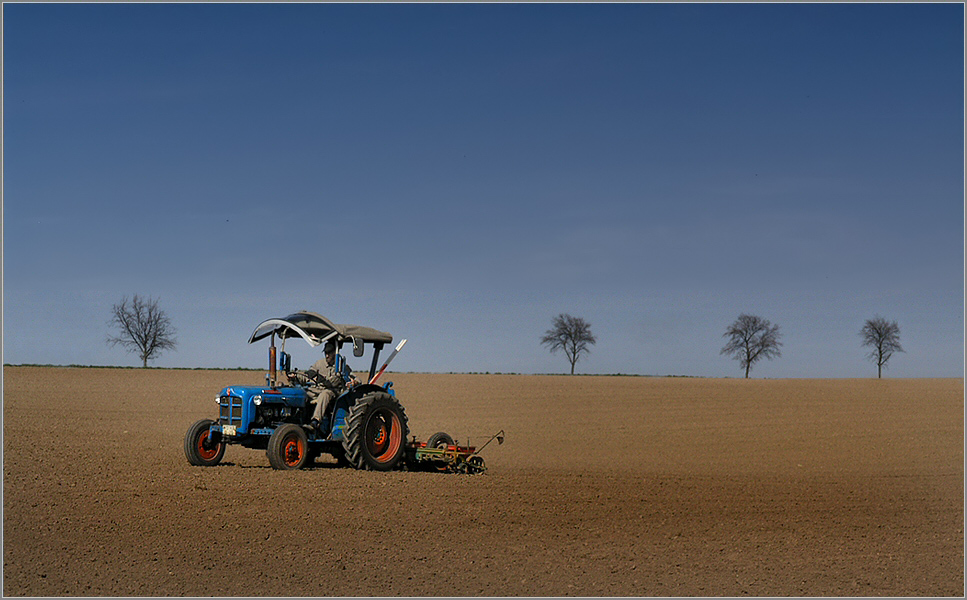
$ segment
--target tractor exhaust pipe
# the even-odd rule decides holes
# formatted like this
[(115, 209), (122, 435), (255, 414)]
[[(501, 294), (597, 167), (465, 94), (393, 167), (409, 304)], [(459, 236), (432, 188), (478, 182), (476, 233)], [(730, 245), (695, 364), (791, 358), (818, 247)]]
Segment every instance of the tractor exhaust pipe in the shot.
[(275, 342), (275, 333), (273, 332), (270, 339), (269, 356), (269, 381), (267, 382), (269, 387), (274, 387), (276, 384), (277, 375), (276, 368), (276, 360), (277, 358)]

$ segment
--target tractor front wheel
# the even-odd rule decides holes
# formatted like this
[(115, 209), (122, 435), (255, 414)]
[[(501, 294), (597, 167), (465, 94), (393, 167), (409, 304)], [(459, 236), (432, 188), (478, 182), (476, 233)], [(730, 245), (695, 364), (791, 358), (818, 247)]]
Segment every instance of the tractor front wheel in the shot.
[(210, 426), (216, 423), (210, 419), (203, 419), (194, 423), (186, 433), (184, 444), (184, 450), (189, 463), (195, 466), (214, 466), (220, 463), (224, 455), (226, 446), (224, 442), (214, 439), (210, 431)]
[(309, 454), (308, 439), (305, 431), (301, 426), (290, 423), (286, 423), (277, 428), (269, 438), (266, 451), (270, 464), (274, 469), (285, 470), (295, 470), (303, 468), (309, 460)]
[(384, 392), (376, 392), (360, 398), (349, 410), (345, 423), (343, 444), (347, 461), (357, 469), (366, 469), (378, 471), (390, 471), (397, 467), (404, 457), (406, 439), (408, 435), (408, 424), (404, 409), (393, 396)]

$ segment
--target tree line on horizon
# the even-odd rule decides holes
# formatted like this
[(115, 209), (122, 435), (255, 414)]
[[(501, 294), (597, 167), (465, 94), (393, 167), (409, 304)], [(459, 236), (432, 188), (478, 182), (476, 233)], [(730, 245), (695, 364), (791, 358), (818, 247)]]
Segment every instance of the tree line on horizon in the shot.
[[(160, 307), (160, 301), (135, 294), (130, 302), (125, 296), (120, 303), (113, 305), (109, 325), (117, 330), (117, 335), (109, 335), (106, 342), (112, 346), (120, 345), (130, 352), (136, 352), (146, 368), (149, 360), (156, 358), (164, 351), (176, 349), (175, 330), (169, 318)], [(753, 365), (763, 359), (781, 358), (781, 335), (779, 326), (762, 317), (743, 313), (732, 323), (727, 326), (723, 336), (727, 340), (720, 353), (738, 361), (748, 380)], [(552, 318), (552, 326), (541, 339), (541, 345), (546, 345), (551, 353), (562, 350), (570, 365), (570, 374), (574, 374), (577, 363), (597, 341), (591, 330), (591, 324), (582, 318), (562, 313)], [(900, 343), (900, 329), (898, 323), (876, 315), (866, 321), (859, 333), (862, 341), (861, 346), (871, 348), (866, 357), (877, 365), (877, 378), (882, 378), (883, 369), (895, 353), (904, 351)]]
[[(728, 325), (723, 336), (728, 340), (720, 352), (738, 361), (747, 379), (754, 364), (763, 359), (770, 360), (781, 357), (781, 334), (778, 326), (759, 316), (742, 313), (733, 323)], [(541, 344), (547, 346), (552, 354), (561, 349), (569, 361), (573, 376), (576, 364), (583, 354), (590, 353), (590, 346), (597, 342), (591, 331), (591, 325), (585, 319), (562, 313), (553, 318), (551, 329), (547, 330), (541, 340)], [(877, 365), (877, 378), (882, 378), (882, 370), (895, 353), (904, 351), (900, 343), (900, 331), (898, 323), (876, 315), (866, 321), (860, 332), (861, 346), (872, 348), (866, 357)]]

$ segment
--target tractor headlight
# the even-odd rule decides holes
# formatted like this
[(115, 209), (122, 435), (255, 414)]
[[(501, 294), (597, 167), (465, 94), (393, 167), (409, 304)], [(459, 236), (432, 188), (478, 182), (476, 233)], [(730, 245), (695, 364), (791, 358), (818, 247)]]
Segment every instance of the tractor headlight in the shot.
[(253, 401), (256, 406), (260, 406), (262, 403), (263, 398), (259, 395), (255, 395), (253, 398)]
[(218, 396), (216, 396), (214, 400), (216, 404), (221, 404), (221, 398)]

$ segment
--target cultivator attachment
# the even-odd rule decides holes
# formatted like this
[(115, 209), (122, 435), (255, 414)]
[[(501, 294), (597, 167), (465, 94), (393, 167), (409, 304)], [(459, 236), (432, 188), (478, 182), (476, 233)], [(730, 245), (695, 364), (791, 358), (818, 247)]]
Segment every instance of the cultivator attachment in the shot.
[(502, 445), (505, 431), (501, 430), (487, 441), (479, 450), (472, 446), (462, 446), (452, 440), (449, 435), (442, 432), (433, 435), (426, 443), (420, 442), (415, 439), (407, 443), (405, 451), (405, 462), (407, 467), (413, 470), (426, 470), (452, 473), (479, 474), (483, 473), (487, 470), (484, 459), (479, 455), (480, 451), (495, 439)]

